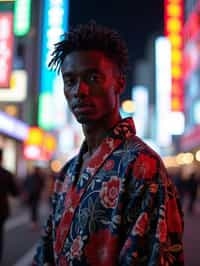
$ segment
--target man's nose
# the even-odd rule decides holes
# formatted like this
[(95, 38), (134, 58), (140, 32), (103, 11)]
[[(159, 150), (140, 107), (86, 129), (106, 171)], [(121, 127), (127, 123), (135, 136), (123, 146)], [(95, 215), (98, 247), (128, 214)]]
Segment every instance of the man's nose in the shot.
[(85, 81), (80, 79), (78, 83), (77, 82), (76, 91), (77, 96), (87, 96), (89, 93), (89, 89), (88, 85)]

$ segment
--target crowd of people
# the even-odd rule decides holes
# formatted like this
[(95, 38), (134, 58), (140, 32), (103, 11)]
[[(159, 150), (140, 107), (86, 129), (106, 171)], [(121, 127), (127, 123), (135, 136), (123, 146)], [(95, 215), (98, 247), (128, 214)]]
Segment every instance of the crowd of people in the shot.
[(181, 204), (189, 215), (191, 215), (195, 213), (195, 206), (198, 199), (199, 188), (200, 182), (200, 177), (199, 170), (197, 167), (189, 166), (191, 167), (181, 166), (183, 167), (178, 167), (171, 169), (169, 169), (169, 173), (172, 177), (179, 193), (180, 199)]
[(12, 207), (10, 203), (10, 200), (13, 196), (19, 204), (19, 206), (25, 208), (29, 214), (29, 221), (30, 229), (34, 231), (41, 228), (39, 212), (40, 202), (43, 194), (45, 199), (49, 205), (49, 200), (51, 196), (54, 180), (54, 174), (47, 169), (43, 169), (37, 165), (33, 165), (32, 169), (28, 173), (26, 176), (19, 178), (9, 171), (3, 167), (3, 149), (0, 149), (0, 265), (3, 256), (4, 240), (5, 228), (5, 224), (12, 212)]

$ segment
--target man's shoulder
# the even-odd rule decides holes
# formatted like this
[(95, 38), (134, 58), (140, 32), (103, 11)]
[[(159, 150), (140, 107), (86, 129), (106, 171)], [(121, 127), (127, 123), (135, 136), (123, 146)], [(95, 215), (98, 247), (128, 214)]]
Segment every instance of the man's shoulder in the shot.
[(137, 155), (144, 154), (148, 155), (155, 158), (155, 159), (160, 160), (161, 160), (161, 158), (157, 151), (153, 148), (146, 142), (136, 135), (135, 135), (131, 138), (127, 139), (126, 144), (126, 148), (131, 151), (135, 152)]
[(130, 149), (133, 154), (132, 159), (129, 164), (129, 169), (132, 169), (132, 173), (135, 178), (141, 180), (150, 182), (158, 180), (165, 183), (169, 178), (168, 172), (160, 155), (144, 141), (140, 138), (136, 136), (135, 136), (130, 140), (128, 140), (127, 147), (128, 145), (128, 149)]

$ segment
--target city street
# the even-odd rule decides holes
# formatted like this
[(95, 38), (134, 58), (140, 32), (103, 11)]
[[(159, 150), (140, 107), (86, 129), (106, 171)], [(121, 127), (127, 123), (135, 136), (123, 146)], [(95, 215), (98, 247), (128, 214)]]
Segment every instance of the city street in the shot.
[[(40, 234), (40, 230), (34, 231), (31, 230), (29, 222), (29, 218), (27, 209), (25, 207), (21, 208), (19, 207), (13, 211), (13, 215), (8, 221), (6, 225), (5, 246), (4, 258), (2, 266), (29, 266), (32, 259), (33, 254), (35, 250), (36, 244)], [(196, 213), (190, 217), (186, 212), (185, 215), (185, 232), (184, 237), (185, 259), (185, 266), (200, 266), (200, 254), (199, 250), (200, 244), (200, 235), (199, 231), (200, 217), (200, 200), (196, 206)], [(43, 223), (45, 215), (48, 213), (47, 206), (43, 205), (40, 210), (41, 218), (41, 223)]]
[[(1, 266), (26, 266), (30, 265), (36, 246), (38, 240), (41, 232), (41, 227), (36, 230), (32, 230), (30, 226), (29, 214), (28, 210), (25, 206), (21, 207), (17, 205), (13, 208), (11, 218), (7, 220), (5, 231), (5, 239), (4, 254), (3, 261)], [(44, 217), (46, 217), (48, 213), (48, 209), (46, 205), (42, 204), (40, 208), (40, 224), (42, 225), (44, 222)]]
[(186, 213), (185, 209), (184, 208), (185, 218), (184, 217), (185, 224), (184, 242), (185, 256), (185, 266), (199, 266), (200, 264), (200, 199), (196, 205), (196, 210), (195, 214), (191, 216)]

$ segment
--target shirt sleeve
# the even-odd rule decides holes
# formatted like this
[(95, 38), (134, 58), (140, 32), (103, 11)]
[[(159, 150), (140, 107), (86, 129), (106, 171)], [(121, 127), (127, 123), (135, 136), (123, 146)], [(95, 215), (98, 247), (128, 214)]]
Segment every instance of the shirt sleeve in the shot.
[(45, 225), (44, 228), (42, 236), (38, 244), (35, 255), (33, 259), (32, 266), (41, 266), (45, 265), (52, 266), (56, 265), (54, 263), (53, 247), (52, 230), (52, 215), (49, 215), (49, 216)]
[(126, 209), (126, 216), (125, 218), (128, 231), (120, 253), (119, 265), (122, 266), (178, 266), (184, 266), (182, 235), (183, 237), (183, 216), (176, 189), (171, 180), (167, 175), (166, 169), (165, 169), (161, 162), (161, 166), (156, 166), (159, 164), (155, 164), (157, 170), (152, 170), (152, 165), (148, 168), (143, 166), (143, 171), (139, 168), (135, 169), (135, 165), (133, 166), (132, 175), (133, 184), (130, 186), (129, 190), (130, 197)]

